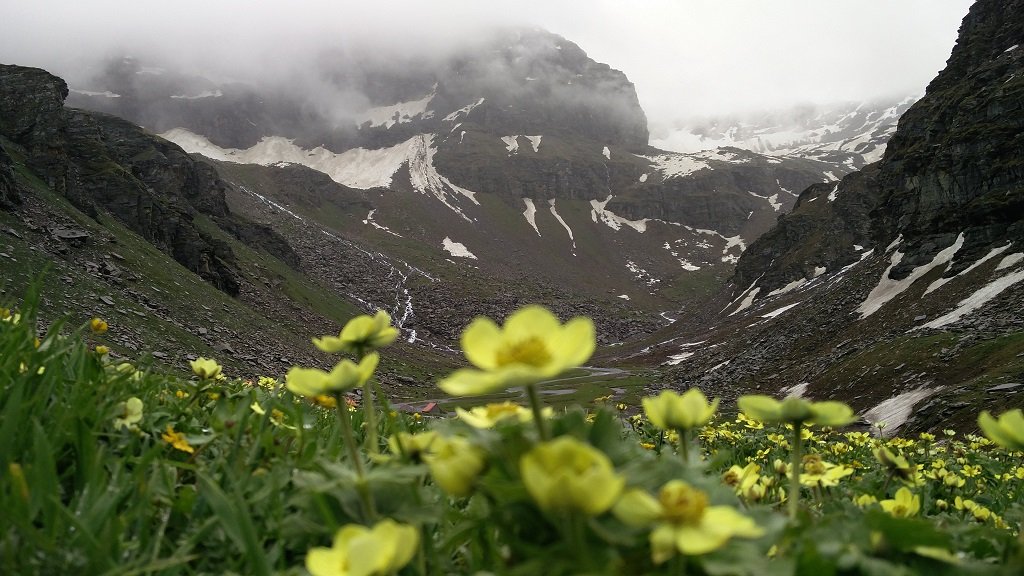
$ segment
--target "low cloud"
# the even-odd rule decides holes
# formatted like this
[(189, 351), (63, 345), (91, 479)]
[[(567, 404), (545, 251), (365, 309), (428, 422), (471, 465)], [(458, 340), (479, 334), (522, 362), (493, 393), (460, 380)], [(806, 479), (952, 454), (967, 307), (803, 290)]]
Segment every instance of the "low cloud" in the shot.
[(972, 0), (863, 0), (856, 2), (812, 2), (805, 0), (687, 0), (552, 2), (545, 0), (522, 0), (500, 6), (475, 0), (354, 2), (323, 0), (265, 4), (242, 0), (150, 2), (36, 0), (32, 2), (6, 2), (0, 9), (0, 61), (44, 67), (77, 82), (97, 73), (99, 60), (130, 54), (144, 61), (166, 62), (201, 75), (288, 87), (301, 86), (320, 108), (361, 106), (360, 94), (338, 94), (335, 81), (311, 70), (306, 64), (333, 57), (339, 62), (357, 56), (379, 73), (391, 66), (435, 62), (480, 43), (495, 27), (538, 26), (562, 35), (581, 46), (593, 58), (625, 72), (635, 85), (654, 132), (668, 129), (682, 119), (788, 106), (802, 102), (865, 100), (920, 91), (943, 65), (955, 41), (956, 31)]

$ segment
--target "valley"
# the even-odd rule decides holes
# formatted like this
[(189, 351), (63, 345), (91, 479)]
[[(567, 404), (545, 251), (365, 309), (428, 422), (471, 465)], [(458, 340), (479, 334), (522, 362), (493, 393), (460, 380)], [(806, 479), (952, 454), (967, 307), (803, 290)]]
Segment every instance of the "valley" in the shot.
[[(544, 31), (509, 29), (427, 64), (378, 66), (373, 56), (318, 61), (311, 69), (335, 91), (362, 89), (363, 103), (334, 110), (311, 106), (303, 94), (210, 77), (128, 57), (107, 59), (92, 75), (68, 82), (39, 70), (5, 65), (1, 72), (2, 129), (4, 299), (18, 298), (36, 278), (43, 278), (45, 317), (111, 318), (115, 355), (147, 355), (155, 365), (176, 369), (197, 356), (213, 356), (246, 377), (279, 374), (294, 362), (323, 362), (307, 345), (310, 337), (333, 332), (352, 315), (384, 308), (402, 333), (396, 362), (383, 368), (382, 381), (402, 402), (432, 401), (432, 378), (458, 363), (458, 334), (475, 315), (501, 318), (527, 303), (543, 303), (562, 317), (591, 316), (598, 326), (595, 390), (611, 371), (626, 370), (632, 391), (610, 388), (616, 400), (694, 384), (726, 399), (756, 391), (849, 401), (869, 425), (885, 413), (892, 429), (929, 430), (942, 422), (971, 427), (965, 414), (1015, 401), (1022, 376), (1021, 216), (1019, 53), (1008, 46), (1013, 30), (983, 41), (965, 31), (948, 65), (923, 96), (705, 120), (653, 139), (631, 81), (564, 38)], [(682, 153), (653, 148), (649, 141), (681, 146)], [(998, 117), (978, 116), (979, 97)]]

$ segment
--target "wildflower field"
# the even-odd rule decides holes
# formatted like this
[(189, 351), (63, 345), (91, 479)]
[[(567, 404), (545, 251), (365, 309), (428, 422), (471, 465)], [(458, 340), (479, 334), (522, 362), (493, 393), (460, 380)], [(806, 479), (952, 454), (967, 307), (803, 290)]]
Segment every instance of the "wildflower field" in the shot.
[(525, 387), (530, 403), (483, 405), (443, 418), (395, 412), (373, 377), (397, 333), (386, 314), (356, 317), (337, 335), (314, 339), (314, 346), (339, 356), (332, 371), (299, 366), (280, 376), (227, 375), (213, 358), (193, 361), (191, 376), (158, 374), (110, 357), (102, 342), (108, 325), (99, 318), (81, 327), (53, 325), (38, 339), (31, 297), (21, 309), (0, 311), (0, 574), (311, 574), (318, 576), (409, 574), (729, 574), (774, 575), (1023, 574), (1024, 418), (1019, 410), (980, 416), (981, 435), (964, 435), (942, 430), (916, 437), (879, 439), (868, 433), (843, 431), (855, 416), (843, 403), (747, 396), (728, 408), (695, 389), (645, 398), (640, 406), (616, 406), (613, 397), (557, 413), (541, 404), (535, 385), (588, 361), (595, 347), (593, 322), (583, 317), (563, 323), (541, 307), (526, 307), (500, 324), (480, 317), (464, 331), (461, 345), (470, 364), (439, 381), (440, 389), (458, 396), (481, 395), (511, 387)]

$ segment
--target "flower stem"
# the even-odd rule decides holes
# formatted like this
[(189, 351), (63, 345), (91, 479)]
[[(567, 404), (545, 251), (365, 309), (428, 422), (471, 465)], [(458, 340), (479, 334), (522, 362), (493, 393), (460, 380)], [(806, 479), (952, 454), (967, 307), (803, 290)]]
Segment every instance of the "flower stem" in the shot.
[(372, 385), (372, 378), (363, 385), (363, 393), (362, 397), (364, 412), (364, 420), (367, 430), (366, 443), (370, 454), (374, 455), (379, 453), (379, 447), (376, 417), (376, 410)]
[(677, 429), (677, 433), (679, 440), (679, 452), (683, 460), (684, 465), (688, 465), (689, 461), (689, 450), (687, 434), (687, 429)]
[(375, 507), (365, 479), (365, 474), (359, 448), (354, 437), (351, 419), (349, 413), (349, 408), (343, 393), (339, 392), (334, 395), (336, 400), (336, 408), (341, 427), (343, 439), (356, 472), (357, 478), (357, 490), (362, 501), (365, 513), (368, 519), (373, 519), (376, 515)]
[(793, 438), (792, 467), (790, 481), (789, 510), (789, 516), (791, 521), (795, 521), (799, 510), (799, 499), (801, 486), (800, 481), (800, 474), (802, 463), (802, 456), (801, 451), (802, 445), (801, 422), (797, 422), (793, 424)]
[(546, 441), (550, 439), (550, 434), (547, 428), (547, 424), (542, 413), (542, 405), (536, 385), (526, 385), (526, 388), (533, 413), (533, 417), (537, 427), (539, 435), (541, 441)]

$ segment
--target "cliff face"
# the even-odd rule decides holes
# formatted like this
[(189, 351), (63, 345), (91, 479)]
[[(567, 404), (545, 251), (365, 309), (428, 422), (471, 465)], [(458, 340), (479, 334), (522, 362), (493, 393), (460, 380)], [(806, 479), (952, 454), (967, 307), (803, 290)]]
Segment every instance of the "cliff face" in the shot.
[(777, 228), (761, 237), (740, 260), (734, 280), (737, 285), (747, 285), (759, 278), (765, 291), (779, 287), (818, 266), (833, 270), (860, 258), (854, 245), (880, 250), (900, 236), (905, 257), (891, 270), (890, 277), (897, 280), (931, 258), (963, 232), (965, 239), (960, 254), (946, 275), (955, 275), (995, 245), (1024, 238), (1024, 47), (1024, 0), (978, 0), (965, 18), (947, 67), (930, 83), (925, 96), (904, 114), (881, 162), (845, 179), (836, 187), (816, 185), (803, 192), (793, 213), (780, 220)]
[[(197, 214), (205, 215), (228, 228), (243, 228), (241, 221), (228, 210), (224, 195), (227, 185), (217, 177), (213, 169), (188, 157), (180, 148), (125, 121), (108, 115), (64, 108), (63, 103), (68, 91), (64, 81), (41, 70), (14, 66), (0, 66), (0, 135), (24, 154), (26, 166), (79, 209), (94, 217), (103, 209), (189, 269), (229, 294), (238, 294), (239, 286), (234, 254), (227, 245), (204, 232), (194, 221)], [(284, 242), (274, 248), (293, 264), (299, 262)], [(6, 190), (5, 179), (0, 170), (0, 189)], [(267, 243), (273, 245), (276, 235), (268, 232)], [(4, 198), (17, 196), (4, 191)]]
[(945, 69), (930, 84), (925, 98), (903, 116), (882, 162), (879, 178), (881, 201), (875, 213), (877, 238), (890, 238), (902, 233), (908, 241), (909, 253), (919, 256), (905, 260), (897, 274), (931, 257), (928, 245), (941, 236), (967, 231), (965, 252), (977, 256), (991, 243), (1024, 237), (1024, 47), (1024, 0), (987, 1), (976, 2), (961, 26), (959, 38)]

